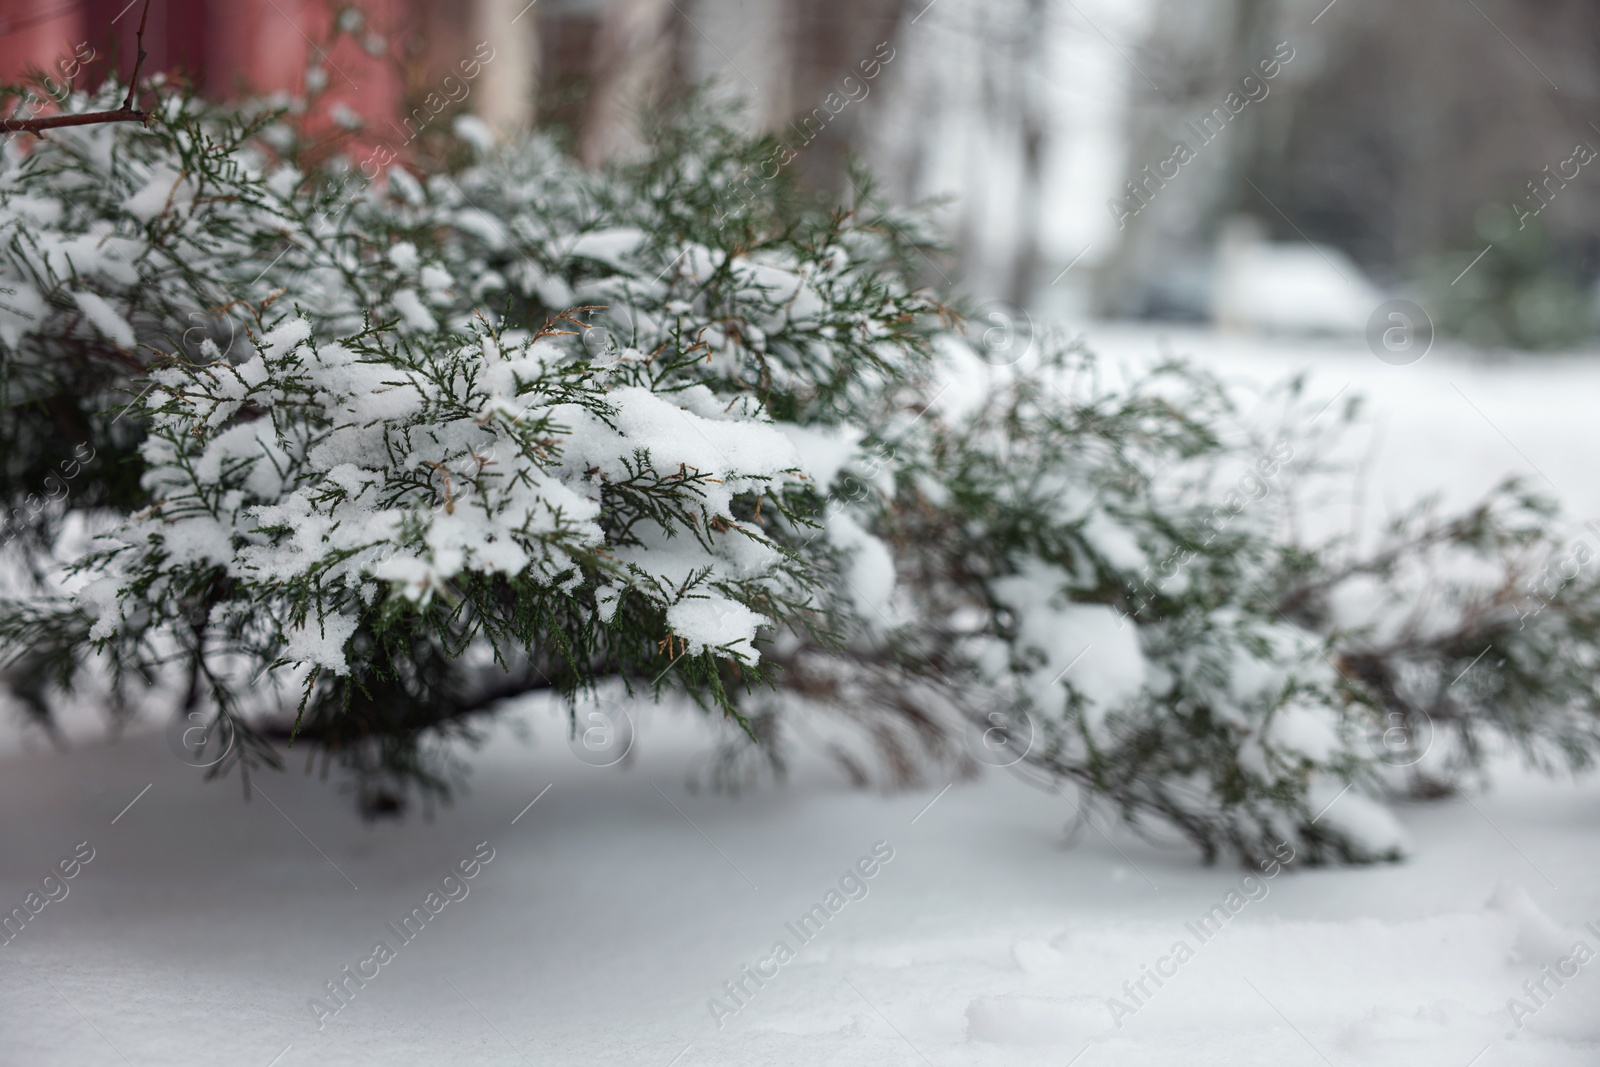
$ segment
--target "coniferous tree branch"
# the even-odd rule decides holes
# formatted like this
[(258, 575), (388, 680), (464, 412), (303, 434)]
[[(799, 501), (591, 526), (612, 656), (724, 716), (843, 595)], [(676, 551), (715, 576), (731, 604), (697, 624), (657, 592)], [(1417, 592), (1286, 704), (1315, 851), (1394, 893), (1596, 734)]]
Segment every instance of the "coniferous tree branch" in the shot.
[[(1283, 387), (1286, 430), (1251, 430), (1228, 387), (1177, 362), (1116, 383), (1083, 346), (1041, 335), (1036, 362), (996, 370), (950, 304), (908, 282), (926, 248), (916, 216), (826, 210), (778, 177), (754, 195), (735, 187), (771, 151), (693, 107), (658, 126), (646, 158), (590, 173), (539, 137), (497, 146), (466, 119), (451, 170), (369, 184), (336, 162), (310, 162), (288, 116), (170, 98), (156, 127), (83, 126), (0, 162), (0, 491), (11, 508), (12, 553), (32, 566), (30, 595), (0, 606), (0, 637), (13, 688), (49, 702), (70, 685), (211, 718), (234, 742), (210, 774), (281, 765), (285, 743), (347, 769), (369, 814), (448, 799), (480, 712), (519, 692), (686, 694), (729, 724), (712, 776), (732, 788), (779, 769), (808, 715), (846, 724), (825, 749), (851, 779), (907, 784), (926, 774), (1004, 765), (1156, 836), (1178, 834), (1209, 858), (1296, 840), (1312, 860), (1371, 861), (1399, 856), (1405, 843), (1377, 803), (1392, 791), (1439, 793), (1468, 782), (1497, 743), (1518, 746), (1535, 765), (1585, 767), (1599, 751), (1600, 587), (1545, 505), (1513, 486), (1457, 518), (1417, 510), (1372, 554), (1287, 539), (1280, 531), (1294, 484), (1328, 476), (1298, 382)], [(1348, 612), (1363, 581), (1383, 588), (1370, 618)], [(71, 519), (98, 535), (85, 551), (62, 539)]]

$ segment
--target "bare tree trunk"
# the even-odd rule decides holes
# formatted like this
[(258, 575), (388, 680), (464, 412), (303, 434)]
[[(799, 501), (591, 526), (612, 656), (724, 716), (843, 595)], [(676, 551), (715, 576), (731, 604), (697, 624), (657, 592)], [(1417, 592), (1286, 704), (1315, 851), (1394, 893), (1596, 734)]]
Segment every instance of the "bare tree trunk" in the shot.
[(1042, 219), (1044, 158), (1046, 147), (1046, 121), (1037, 88), (1044, 75), (1045, 21), (1048, 0), (1028, 0), (1020, 44), (1021, 55), (1014, 68), (1015, 85), (1014, 89), (1021, 157), (1021, 180), (1017, 206), (1016, 246), (1009, 285), (1008, 301), (1019, 307), (1029, 307), (1039, 288), (1041, 264), (1040, 230)]
[(833, 194), (843, 194), (848, 162), (859, 146), (863, 102), (839, 105), (850, 93), (850, 86), (862, 86), (861, 63), (877, 61), (881, 44), (893, 48), (908, 7), (906, 0), (787, 0), (790, 56), (788, 90), (774, 97), (787, 105), (774, 118), (773, 126), (780, 130), (792, 119), (830, 112), (829, 101), (840, 108), (801, 153), (796, 163), (806, 184)]
[(578, 154), (584, 164), (593, 168), (637, 147), (636, 120), (671, 72), (675, 40), (675, 10), (672, 0), (611, 0), (602, 13), (592, 61), (592, 85), (580, 128)]
[(534, 123), (538, 80), (539, 42), (537, 24), (537, 8), (524, 0), (477, 0), (475, 13), (478, 38), (494, 49), (494, 59), (484, 66), (482, 79), (478, 86), (477, 114), (502, 137), (529, 127)]
[[(1187, 296), (1173, 282), (1174, 268), (1201, 260), (1220, 222), (1240, 204), (1240, 195), (1255, 196), (1239, 179), (1256, 149), (1261, 108), (1279, 103), (1250, 104), (1213, 142), (1197, 144), (1184, 125), (1215, 109), (1257, 61), (1270, 57), (1269, 37), (1277, 19), (1280, 0), (1166, 0), (1157, 14), (1148, 50), (1154, 58), (1139, 65), (1155, 74), (1164, 87), (1134, 98), (1139, 111), (1130, 124), (1128, 178), (1139, 182), (1142, 168), (1172, 155), (1175, 134), (1195, 151), (1195, 159), (1125, 225), (1118, 246), (1096, 274), (1094, 298), (1098, 312), (1115, 316), (1203, 310), (1179, 306)], [(1252, 214), (1273, 216), (1273, 209), (1258, 199), (1248, 205)]]

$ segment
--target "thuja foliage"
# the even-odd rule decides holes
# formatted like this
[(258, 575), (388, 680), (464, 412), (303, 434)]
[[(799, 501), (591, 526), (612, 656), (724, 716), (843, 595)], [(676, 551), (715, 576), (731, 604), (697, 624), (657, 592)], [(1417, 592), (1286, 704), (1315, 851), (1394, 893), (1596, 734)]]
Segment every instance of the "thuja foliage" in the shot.
[[(977, 704), (1001, 753), (1049, 786), (1068, 781), (1154, 836), (1182, 835), (1211, 857), (1221, 851), (1261, 858), (1287, 839), (1313, 862), (1397, 858), (1406, 846), (1397, 826), (1373, 799), (1387, 795), (1437, 796), (1458, 788), (1509, 742), (1544, 771), (1587, 768), (1600, 748), (1600, 711), (1593, 675), (1600, 609), (1588, 535), (1568, 543), (1551, 505), (1512, 482), (1465, 515), (1443, 516), (1427, 501), (1391, 524), (1378, 547), (1360, 551), (1346, 538), (1308, 545), (1289, 531), (1299, 495), (1339, 473), (1327, 458), (1358, 411), (1307, 402), (1297, 381), (1252, 404), (1280, 409), (1276, 426), (1251, 426), (1219, 382), (1177, 363), (1111, 390), (1095, 380), (1095, 361), (1068, 346), (1036, 374), (1018, 374), (988, 392), (978, 409), (938, 435), (923, 469), (902, 484), (884, 528), (915, 571), (905, 593), (922, 604), (910, 632), (943, 677), (975, 672), (986, 698)], [(954, 703), (972, 699), (957, 685)]]
[(313, 162), (284, 113), (226, 110), (174, 95), (151, 126), (65, 129), (0, 160), (0, 422), (15, 594), (0, 611), (11, 686), (42, 723), (74, 687), (105, 687), (114, 705), (211, 718), (232, 740), (212, 773), (279, 765), (287, 743), (347, 766), (368, 812), (449, 792), (450, 744), (499, 699), (541, 688), (578, 698), (598, 684), (689, 695), (730, 724), (727, 769), (781, 761), (797, 717), (834, 714), (870, 744), (833, 750), (862, 779), (874, 754), (896, 780), (985, 761), (1014, 767), (1152, 834), (1177, 832), (1206, 853), (1256, 856), (1289, 839), (1315, 860), (1395, 858), (1402, 839), (1375, 797), (1454, 789), (1508, 738), (1540, 766), (1585, 766), (1596, 751), (1594, 665), (1600, 618), (1588, 547), (1563, 548), (1553, 513), (1514, 485), (1463, 517), (1417, 510), (1374, 552), (1293, 537), (1282, 522), (1295, 487), (1326, 476), (1320, 456), (1348, 415), (1284, 388), (1281, 427), (1252, 425), (1220, 382), (1178, 363), (1131, 378), (1105, 373), (1080, 345), (1045, 337), (1015, 366), (989, 366), (950, 306), (910, 282), (929, 247), (915, 218), (815, 205), (786, 180), (749, 181), (766, 149), (694, 106), (661, 122), (646, 158), (591, 174), (538, 136), (498, 145), (471, 119), (458, 123), (452, 168), (369, 177), (341, 160)]

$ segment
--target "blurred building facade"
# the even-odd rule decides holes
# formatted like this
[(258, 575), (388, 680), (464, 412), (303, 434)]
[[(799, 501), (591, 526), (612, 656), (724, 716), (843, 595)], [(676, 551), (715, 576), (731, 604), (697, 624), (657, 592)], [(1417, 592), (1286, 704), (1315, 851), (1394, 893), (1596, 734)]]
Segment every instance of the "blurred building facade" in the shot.
[[(939, 220), (955, 252), (930, 262), (930, 280), (1025, 302), (1041, 291), (1064, 293), (1086, 277), (1114, 242), (1099, 202), (1118, 159), (1114, 114), (1130, 74), (1102, 43), (1101, 31), (1131, 41), (1144, 0), (745, 0), (152, 0), (145, 70), (180, 74), (209, 94), (321, 92), (318, 106), (330, 114), (357, 115), (374, 132), (397, 128), (483, 42), (494, 55), (457, 109), (470, 108), (503, 129), (536, 123), (556, 129), (590, 164), (631, 151), (635, 118), (654, 99), (694, 84), (741, 103), (751, 129), (772, 132), (799, 149), (793, 165), (804, 179), (850, 202), (863, 193), (847, 183), (846, 160), (861, 156), (883, 180), (877, 196), (900, 204), (942, 198)], [(113, 63), (126, 75), (143, 0), (0, 0), (0, 76), (13, 79), (30, 67), (47, 71), (81, 44), (96, 50), (83, 84), (93, 85)], [(1074, 275), (1053, 291), (1048, 283), (1072, 260)]]
[[(404, 133), (417, 119), (470, 108), (502, 131), (537, 124), (554, 130), (591, 165), (635, 149), (635, 119), (653, 100), (695, 84), (743, 104), (749, 125), (797, 145), (795, 171), (848, 204), (865, 193), (847, 180), (846, 160), (861, 157), (880, 179), (878, 196), (895, 204), (929, 203), (952, 253), (929, 259), (928, 281), (1046, 311), (1085, 311), (1116, 317), (1203, 318), (1217, 313), (1218, 258), (1243, 248), (1224, 233), (1336, 248), (1383, 289), (1434, 293), (1441, 318), (1525, 344), (1547, 323), (1582, 323), (1600, 267), (1600, 199), (1586, 190), (1600, 169), (1579, 158), (1600, 142), (1600, 8), (1590, 0), (1414, 0), (1402, 6), (1299, 0), (517, 0), (152, 0), (145, 69), (179, 73), (210, 94), (300, 93), (315, 84), (328, 118), (358, 116), (372, 139)], [(143, 0), (0, 0), (0, 76), (59, 69), (59, 59), (87, 46), (96, 56), (79, 76), (92, 85), (114, 63), (127, 72)], [(461, 93), (448, 91), (465, 64), (487, 55)], [(1449, 281), (1489, 244), (1497, 249), (1457, 285)]]

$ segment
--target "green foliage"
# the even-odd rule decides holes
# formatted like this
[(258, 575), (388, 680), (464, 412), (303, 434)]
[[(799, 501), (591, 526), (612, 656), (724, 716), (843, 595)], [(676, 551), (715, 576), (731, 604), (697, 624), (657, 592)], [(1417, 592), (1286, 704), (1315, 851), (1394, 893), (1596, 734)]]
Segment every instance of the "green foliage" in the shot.
[[(1509, 210), (1496, 207), (1482, 211), (1469, 248), (1421, 266), (1421, 285), (1440, 328), (1475, 345), (1493, 349), (1512, 348), (1535, 350), (1570, 348), (1593, 338), (1598, 328), (1592, 279), (1569, 249), (1557, 248), (1538, 219), (1517, 220)], [(1479, 262), (1472, 262), (1488, 243), (1494, 246)]]
[(1, 490), (22, 508), (14, 554), (30, 577), (0, 615), (12, 686), (48, 720), (48, 694), (76, 685), (106, 685), (117, 698), (214, 718), (237, 742), (212, 773), (281, 765), (285, 743), (343, 764), (369, 814), (448, 798), (463, 771), (452, 750), (498, 700), (543, 688), (576, 698), (601, 683), (686, 693), (733, 724), (715, 777), (741, 786), (762, 763), (781, 769), (795, 716), (831, 713), (861, 731), (871, 754), (832, 748), (854, 779), (866, 782), (873, 753), (894, 782), (986, 761), (1013, 767), (1155, 835), (1178, 833), (1206, 855), (1265, 856), (1286, 840), (1314, 861), (1395, 859), (1405, 840), (1375, 797), (1454, 790), (1505, 740), (1543, 767), (1586, 767), (1596, 751), (1600, 587), (1546, 505), (1512, 485), (1464, 516), (1408, 515), (1375, 553), (1285, 535), (1292, 494), (1331, 475), (1323, 457), (1355, 409), (1328, 414), (1291, 381), (1272, 396), (1281, 425), (1251, 423), (1223, 383), (1182, 363), (1113, 375), (1079, 345), (1043, 336), (1031, 358), (1002, 369), (978, 359), (951, 308), (909, 282), (925, 249), (916, 219), (820, 209), (780, 177), (754, 179), (766, 150), (694, 106), (663, 121), (644, 160), (591, 174), (539, 137), (497, 147), (471, 119), (457, 124), (456, 169), (372, 177), (340, 160), (317, 162), (282, 114), (245, 115), (169, 98), (159, 124), (65, 130), (1, 167), (1, 424), (9, 442)]

